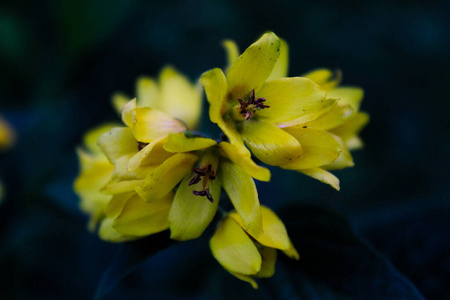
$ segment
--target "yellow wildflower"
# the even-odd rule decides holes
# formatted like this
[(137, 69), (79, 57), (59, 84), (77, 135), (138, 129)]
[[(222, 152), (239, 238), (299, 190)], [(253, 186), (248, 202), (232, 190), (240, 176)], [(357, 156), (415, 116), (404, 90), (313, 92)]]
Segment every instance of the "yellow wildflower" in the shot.
[[(239, 151), (245, 152), (244, 142), (258, 159), (270, 165), (284, 165), (302, 156), (302, 147), (300, 141), (279, 127), (293, 126), (316, 118), (322, 112), (333, 106), (336, 100), (326, 99), (326, 91), (309, 79), (300, 77), (282, 78), (266, 81), (273, 71), (280, 53), (280, 41), (274, 33), (266, 33), (257, 41), (244, 51), (244, 53), (235, 59), (225, 75), (222, 70), (217, 68), (204, 73), (200, 80), (205, 90), (210, 106), (209, 114), (212, 122), (217, 123), (233, 144), (237, 146)], [(236, 50), (229, 54), (230, 60), (235, 56)], [(228, 44), (229, 49), (234, 48)]]
[(240, 215), (235, 212), (229, 213), (220, 223), (210, 241), (210, 247), (213, 255), (224, 268), (233, 275), (240, 279), (250, 283), (255, 289), (259, 287), (253, 277), (260, 278), (268, 278), (274, 275), (277, 255), (277, 249), (282, 251), (288, 256), (293, 259), (299, 260), (299, 255), (288, 236), (285, 226), (275, 213), (265, 206), (261, 206), (263, 226), (263, 233), (258, 236), (256, 236), (244, 228)]
[(328, 91), (328, 97), (339, 100), (338, 104), (341, 109), (345, 111), (345, 107), (351, 108), (352, 112), (348, 114), (349, 116), (343, 123), (333, 127), (330, 127), (329, 131), (341, 138), (349, 150), (354, 150), (362, 147), (363, 143), (358, 136), (358, 134), (369, 121), (369, 115), (364, 112), (360, 112), (360, 106), (365, 93), (361, 88), (352, 86), (339, 86), (342, 76), (340, 71), (333, 72), (327, 69), (320, 69), (309, 72), (304, 76), (314, 81)]
[[(181, 180), (181, 182), (175, 194), (169, 217), (169, 221), (172, 238), (178, 240), (187, 240), (196, 238), (201, 235), (212, 220), (217, 210), (220, 197), (221, 188), (224, 188), (237, 211), (241, 215), (246, 228), (255, 235), (260, 233), (262, 227), (258, 196), (255, 184), (252, 177), (266, 181), (270, 180), (270, 174), (268, 170), (256, 165), (251, 159), (249, 152), (245, 155), (238, 153), (234, 145), (226, 142), (220, 142), (217, 146), (215, 141), (200, 137), (187, 137), (184, 133), (170, 134), (163, 149), (175, 153), (157, 167), (148, 173), (144, 183), (134, 189), (145, 200), (151, 203), (172, 192)], [(203, 195), (206, 199), (198, 198)]]
[(74, 190), (81, 200), (80, 205), (81, 210), (90, 216), (89, 227), (90, 231), (95, 231), (100, 223), (99, 235), (103, 240), (118, 242), (135, 239), (134, 237), (123, 235), (116, 231), (112, 226), (111, 219), (106, 218), (105, 210), (107, 206), (113, 198), (113, 196), (100, 193), (100, 189), (110, 180), (114, 167), (107, 159), (96, 144), (98, 137), (115, 126), (112, 124), (105, 124), (91, 130), (84, 135), (84, 141), (83, 146), (77, 149), (80, 165), (80, 173), (74, 181)]
[[(143, 183), (147, 173), (175, 154), (166, 151), (162, 148), (169, 133), (185, 131), (187, 127), (184, 123), (157, 109), (143, 106), (152, 105), (162, 110), (167, 110), (179, 117), (184, 117), (191, 126), (197, 126), (200, 112), (200, 91), (189, 83), (185, 77), (170, 67), (166, 67), (161, 72), (158, 84), (150, 78), (140, 78), (137, 83), (137, 92), (140, 99), (129, 101), (121, 94), (114, 94), (112, 103), (121, 113), (123, 122), (129, 127), (103, 126), (88, 133), (85, 138), (86, 151), (78, 148), (81, 167), (81, 171), (73, 186), (81, 200), (81, 208), (91, 216), (90, 228), (94, 229), (100, 220), (99, 234), (102, 239), (114, 242), (130, 240), (168, 229), (168, 215), (173, 199), (169, 192), (158, 200), (147, 204), (133, 189)], [(140, 120), (134, 123), (134, 119)]]
[(15, 140), (15, 135), (14, 131), (10, 125), (4, 120), (0, 118), (0, 151), (4, 151), (8, 149), (14, 144)]
[[(300, 156), (280, 166), (283, 168), (295, 170), (324, 182), (339, 190), (339, 179), (326, 170), (340, 169), (354, 165), (349, 149), (355, 149), (363, 144), (356, 135), (368, 121), (368, 114), (358, 112), (363, 95), (362, 89), (355, 87), (337, 87), (341, 79), (341, 72), (334, 73), (325, 69), (320, 69), (309, 73), (305, 76), (321, 86), (323, 90), (327, 91), (326, 103), (331, 104), (320, 108), (306, 116), (290, 121), (278, 123), (277, 126), (295, 138), (303, 148)], [(284, 40), (280, 40), (280, 55), (269, 77), (273, 81), (280, 80), (288, 75), (289, 50), (288, 45)], [(228, 64), (231, 65), (237, 58), (238, 52), (236, 44), (232, 41), (226, 41), (224, 45), (228, 55)]]
[[(158, 80), (148, 77), (140, 77), (136, 83), (136, 89), (137, 107), (150, 107), (169, 115), (184, 122), (190, 130), (196, 129), (200, 120), (201, 109), (202, 105), (202, 97), (200, 87), (192, 84), (186, 77), (171, 66), (166, 66), (160, 72)], [(113, 106), (120, 112), (124, 106), (131, 98), (121, 93), (117, 93), (113, 95)]]

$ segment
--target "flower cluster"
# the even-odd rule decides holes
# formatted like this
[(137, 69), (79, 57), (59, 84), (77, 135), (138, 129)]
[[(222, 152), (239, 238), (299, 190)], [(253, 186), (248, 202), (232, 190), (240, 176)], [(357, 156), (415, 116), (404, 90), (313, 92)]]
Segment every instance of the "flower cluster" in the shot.
[(209, 119), (220, 127), (224, 136), (215, 141), (196, 132), (200, 120), (202, 92), (199, 85), (195, 85), (171, 67), (164, 68), (158, 79), (142, 78), (137, 80), (136, 98), (132, 100), (122, 94), (113, 95), (113, 103), (121, 116), (124, 125), (105, 124), (86, 133), (83, 146), (78, 149), (81, 171), (74, 184), (74, 189), (81, 199), (81, 209), (91, 216), (89, 228), (98, 231), (100, 238), (113, 242), (126, 242), (169, 229), (172, 239), (183, 241), (198, 238), (212, 221), (218, 210), (222, 188), (233, 205), (234, 211), (224, 213), (209, 244), (213, 255), (227, 271), (257, 288), (254, 278), (269, 277), (274, 274), (277, 248), (293, 259), (300, 258), (283, 224), (273, 211), (261, 205), (254, 180), (270, 181), (270, 171), (253, 160), (252, 155), (265, 164), (303, 173), (339, 189), (339, 180), (328, 171), (353, 166), (353, 161), (349, 150), (362, 146), (358, 133), (368, 121), (368, 115), (358, 111), (364, 92), (357, 87), (339, 87), (341, 73), (322, 69), (311, 72), (301, 77), (287, 77), (288, 63), (288, 44), (272, 33), (266, 33), (241, 54), (233, 41), (224, 41), (228, 62), (225, 74), (219, 67), (203, 73), (200, 80), (209, 103)]

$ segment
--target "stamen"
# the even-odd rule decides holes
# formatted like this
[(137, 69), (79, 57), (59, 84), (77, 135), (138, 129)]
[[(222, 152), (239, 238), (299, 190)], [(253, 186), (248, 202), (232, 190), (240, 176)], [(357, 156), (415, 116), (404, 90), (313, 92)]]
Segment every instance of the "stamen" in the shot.
[(206, 189), (201, 191), (193, 191), (193, 194), (197, 196), (206, 196), (206, 197), (212, 204), (214, 201), (214, 200), (211, 195), (210, 192), (209, 188)]
[(266, 101), (266, 99), (264, 98), (260, 98), (256, 99), (255, 94), (255, 90), (252, 90), (252, 91), (249, 96), (249, 99), (246, 101), (240, 98), (237, 99), (240, 104), (239, 111), (240, 109), (240, 114), (247, 120), (251, 118), (255, 113), (258, 110), (266, 108), (267, 108), (271, 107), (262, 103)]
[(198, 183), (203, 180), (202, 189), (201, 191), (193, 191), (193, 194), (197, 196), (204, 196), (212, 203), (214, 202), (213, 198), (210, 192), (209, 187), (211, 185), (211, 181), (216, 179), (214, 178), (216, 178), (214, 170), (212, 170), (212, 168), (211, 164), (208, 164), (208, 165), (202, 168), (195, 168), (191, 170), (197, 175), (192, 178), (188, 185), (190, 186)]

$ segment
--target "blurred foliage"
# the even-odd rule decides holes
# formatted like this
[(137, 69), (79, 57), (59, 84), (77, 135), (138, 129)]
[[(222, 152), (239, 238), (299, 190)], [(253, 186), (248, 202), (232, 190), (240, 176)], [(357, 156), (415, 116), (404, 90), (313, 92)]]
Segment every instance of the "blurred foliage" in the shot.
[[(4, 1), (0, 5), (0, 112), (16, 129), (18, 136), (16, 147), (0, 155), (0, 175), (6, 189), (6, 198), (0, 207), (0, 261), (4, 279), (0, 285), (0, 299), (87, 299), (92, 297), (118, 246), (102, 242), (85, 230), (86, 218), (78, 210), (78, 200), (72, 192), (72, 182), (78, 170), (74, 149), (87, 129), (103, 122), (118, 120), (109, 102), (112, 93), (120, 90), (132, 95), (136, 78), (141, 75), (155, 75), (164, 64), (171, 63), (194, 80), (206, 69), (226, 64), (220, 41), (231, 37), (243, 48), (267, 30), (272, 30), (289, 42), (291, 51), (290, 75), (302, 74), (317, 67), (342, 68), (345, 85), (363, 86), (366, 95), (362, 109), (371, 113), (371, 122), (362, 135), (367, 147), (355, 154), (356, 167), (339, 172), (342, 189), (339, 193), (300, 174), (273, 169), (273, 179), (270, 184), (258, 183), (261, 202), (280, 211), (290, 203), (310, 203), (336, 211), (345, 216), (359, 236), (365, 236), (391, 263), (375, 252), (367, 243), (354, 240), (347, 249), (357, 257), (365, 256), (368, 270), (380, 270), (402, 283), (390, 291), (415, 291), (400, 274), (409, 279), (427, 299), (443, 299), (449, 296), (450, 261), (449, 196), (447, 170), (450, 142), (446, 137), (449, 126), (447, 93), (450, 41), (446, 36), (450, 30), (449, 1), (287, 1), (227, 1), (223, 0), (167, 1)], [(379, 277), (358, 277), (356, 271), (359, 263), (351, 261), (345, 251), (332, 254), (326, 245), (343, 245), (337, 237), (320, 246), (320, 231), (296, 231), (294, 222), (292, 232), (300, 242), (297, 246), (301, 256), (296, 275), (286, 275), (284, 263), (279, 263), (276, 277), (257, 292), (227, 274), (213, 259), (207, 246), (208, 232), (199, 240), (178, 244), (159, 253), (117, 286), (107, 299), (141, 298), (170, 299), (177, 298), (208, 299), (220, 293), (224, 299), (286, 297), (290, 294), (272, 294), (270, 285), (293, 278), (293, 289), (308, 299), (338, 298), (329, 293), (338, 293), (341, 298), (356, 297), (344, 280), (361, 279), (353, 287), (362, 292), (372, 284), (380, 284)], [(313, 210), (298, 213), (299, 222), (309, 216), (317, 216)], [(218, 132), (203, 119), (203, 129), (213, 135)]]

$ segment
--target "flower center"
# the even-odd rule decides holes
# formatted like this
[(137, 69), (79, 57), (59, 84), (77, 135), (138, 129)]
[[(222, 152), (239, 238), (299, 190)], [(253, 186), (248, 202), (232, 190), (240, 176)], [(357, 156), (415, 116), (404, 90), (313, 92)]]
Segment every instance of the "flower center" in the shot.
[(255, 90), (251, 90), (253, 91), (250, 94), (249, 99), (246, 101), (240, 98), (238, 98), (238, 100), (240, 104), (239, 109), (239, 113), (247, 120), (253, 117), (257, 110), (263, 109), (267, 108), (271, 107), (263, 104), (266, 100), (265, 98), (257, 98), (256, 100), (255, 94)]
[(215, 172), (212, 168), (212, 164), (207, 164), (209, 165), (202, 167), (204, 168), (195, 168), (191, 170), (197, 175), (187, 184), (190, 186), (198, 183), (203, 180), (202, 186), (202, 190), (200, 191), (193, 191), (193, 194), (197, 196), (205, 196), (211, 203), (215, 202), (210, 192), (210, 186), (212, 181), (216, 178), (215, 173)]

